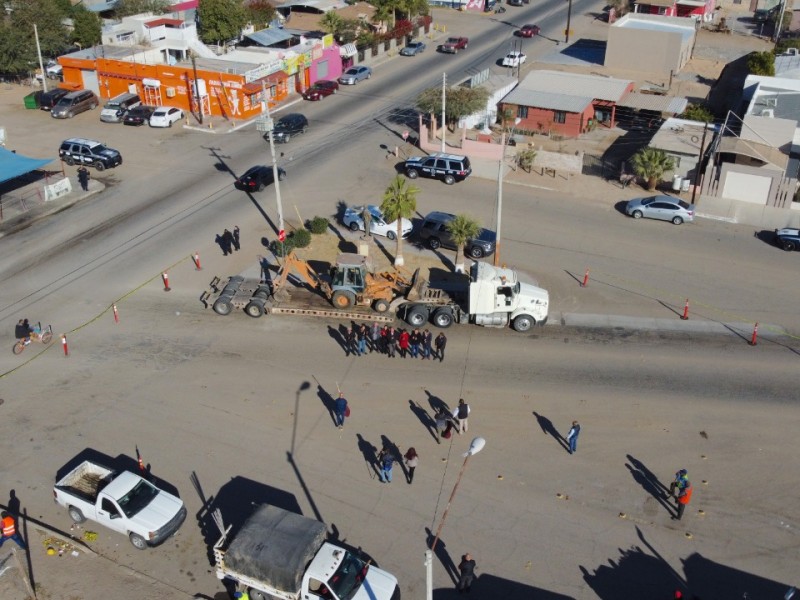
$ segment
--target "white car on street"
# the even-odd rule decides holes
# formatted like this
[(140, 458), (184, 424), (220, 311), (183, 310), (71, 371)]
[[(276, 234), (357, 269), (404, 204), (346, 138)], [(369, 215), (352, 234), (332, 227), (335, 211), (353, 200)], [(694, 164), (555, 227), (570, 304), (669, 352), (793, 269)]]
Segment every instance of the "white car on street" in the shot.
[(173, 123), (177, 122), (183, 118), (184, 114), (182, 110), (174, 107), (162, 107), (157, 108), (150, 117), (149, 122), (150, 127), (171, 127)]
[[(370, 232), (374, 235), (380, 235), (385, 236), (390, 240), (395, 240), (397, 233), (397, 220), (387, 224), (380, 209), (380, 208), (374, 205), (365, 206), (355, 206), (347, 208), (342, 219), (344, 225), (353, 231), (365, 230), (363, 215), (365, 208), (369, 210), (371, 216), (370, 223)], [(412, 221), (403, 217), (402, 222), (402, 238), (405, 239), (410, 235), (413, 229)]]
[(526, 62), (526, 55), (519, 51), (512, 51), (505, 56), (502, 61), (502, 66), (507, 67), (517, 67)]

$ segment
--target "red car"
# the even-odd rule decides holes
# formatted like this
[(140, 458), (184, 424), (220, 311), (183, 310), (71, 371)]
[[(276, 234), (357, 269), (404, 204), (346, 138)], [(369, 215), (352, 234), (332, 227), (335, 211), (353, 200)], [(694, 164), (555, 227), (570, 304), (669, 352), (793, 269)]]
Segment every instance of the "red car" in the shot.
[(439, 51), (445, 53), (452, 53), (454, 54), (458, 52), (458, 50), (467, 49), (469, 41), (467, 37), (449, 37), (447, 41), (439, 46)]
[(323, 80), (319, 80), (303, 93), (303, 98), (312, 101), (320, 100), (325, 97), (334, 94), (336, 94), (339, 88), (339, 84), (335, 81)]
[(526, 24), (517, 31), (517, 35), (520, 37), (530, 38), (539, 34), (540, 32), (540, 28), (538, 25)]

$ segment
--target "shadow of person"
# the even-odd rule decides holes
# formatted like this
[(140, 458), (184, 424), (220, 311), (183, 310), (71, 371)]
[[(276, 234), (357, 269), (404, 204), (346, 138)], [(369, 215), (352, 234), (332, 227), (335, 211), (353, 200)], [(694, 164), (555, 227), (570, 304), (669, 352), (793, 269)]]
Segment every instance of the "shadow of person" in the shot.
[(16, 494), (15, 489), (11, 489), (9, 492), (9, 499), (7, 505), (7, 510), (15, 519), (19, 517), (20, 513), (20, 502)]
[(550, 435), (560, 444), (562, 448), (568, 451), (569, 450), (569, 446), (565, 438), (557, 430), (550, 419), (534, 411), (533, 414), (535, 416), (540, 427), (545, 435)]
[(386, 449), (395, 459), (395, 464), (399, 464), (402, 472), (406, 480), (408, 479), (408, 474), (400, 447), (389, 439), (387, 436), (381, 434), (382, 448)]
[(328, 334), (340, 347), (343, 350), (347, 353), (348, 349), (344, 338), (340, 330), (329, 325), (328, 326)]
[(672, 516), (677, 514), (677, 508), (673, 506), (668, 502), (666, 493), (657, 479), (652, 479), (652, 474), (641, 462), (629, 455), (627, 455), (630, 462), (625, 464), (635, 481), (649, 494), (659, 502), (665, 509)]
[[(452, 581), (453, 585), (457, 584), (459, 576), (458, 569), (450, 556), (444, 541), (440, 537), (433, 552), (445, 570)], [(430, 548), (434, 541), (435, 537), (432, 531), (426, 527), (425, 530), (427, 538), (426, 539), (426, 547)]]
[(377, 457), (377, 448), (374, 446), (360, 434), (356, 434), (358, 442), (358, 446), (359, 450), (362, 454), (368, 470), (372, 479), (380, 474)]
[(424, 408), (417, 403), (410, 399), (409, 400), (409, 406), (411, 410), (419, 420), (423, 424), (430, 435), (432, 436), (434, 440), (438, 442), (438, 438), (437, 434), (435, 421)]
[(332, 421), (334, 425), (337, 425), (335, 414), (335, 400), (322, 386), (318, 384), (317, 389), (317, 394), (321, 401), (323, 405), (327, 410)]
[(665, 498), (669, 489), (666, 485), (662, 484), (656, 475), (649, 470), (643, 463), (628, 453), (626, 456), (633, 467), (642, 472), (643, 475), (657, 488), (664, 491), (662, 492)]
[(428, 397), (428, 402), (435, 414), (441, 409), (447, 411), (448, 413), (452, 411), (449, 406), (440, 397), (434, 396), (428, 389), (424, 390)]

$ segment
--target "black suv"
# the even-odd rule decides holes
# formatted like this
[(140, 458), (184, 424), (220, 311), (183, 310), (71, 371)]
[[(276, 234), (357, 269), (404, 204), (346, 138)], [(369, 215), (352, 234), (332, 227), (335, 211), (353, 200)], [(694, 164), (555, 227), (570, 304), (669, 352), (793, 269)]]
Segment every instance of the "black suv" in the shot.
[[(235, 181), (235, 187), (244, 191), (260, 191), (274, 182), (273, 170), (272, 166), (257, 165), (249, 169), (239, 178)], [(286, 173), (280, 166), (278, 169), (278, 175), (280, 182), (285, 179)]]
[[(456, 245), (447, 229), (447, 224), (455, 218), (453, 214), (441, 212), (431, 212), (424, 219), (418, 235), (433, 250), (443, 247), (456, 249)], [(481, 229), (477, 237), (467, 241), (464, 248), (465, 254), (475, 259), (495, 253), (496, 233), (486, 229)]]
[(434, 153), (424, 157), (413, 157), (404, 162), (404, 169), (407, 177), (414, 179), (421, 175), (427, 177), (442, 179), (446, 184), (451, 185), (468, 177), (472, 173), (469, 157), (442, 153)]
[[(306, 133), (308, 126), (308, 120), (304, 115), (297, 113), (293, 113), (284, 116), (274, 123), (273, 133), (274, 141), (280, 143), (285, 143), (289, 141), (292, 136)], [(265, 139), (269, 139), (269, 133), (264, 134)]]
[(70, 91), (62, 88), (55, 88), (43, 93), (40, 98), (40, 109), (43, 110), (50, 111), (58, 102), (62, 98), (68, 94)]
[(59, 151), (59, 156), (67, 165), (72, 166), (76, 164), (94, 166), (98, 171), (102, 171), (107, 168), (112, 168), (122, 164), (122, 157), (119, 151), (107, 147), (97, 141), (80, 138), (70, 138), (62, 142)]
[(783, 228), (785, 229), (775, 230), (775, 243), (786, 251), (792, 251), (800, 249), (800, 229), (796, 228)]

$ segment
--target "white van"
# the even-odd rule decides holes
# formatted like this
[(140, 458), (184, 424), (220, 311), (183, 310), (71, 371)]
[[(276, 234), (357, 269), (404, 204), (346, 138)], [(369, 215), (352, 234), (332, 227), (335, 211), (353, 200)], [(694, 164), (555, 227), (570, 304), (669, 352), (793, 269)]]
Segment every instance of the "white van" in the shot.
[(140, 98), (137, 94), (131, 93), (123, 93), (109, 100), (105, 105), (100, 114), (100, 120), (104, 122), (114, 123), (122, 121), (127, 111), (141, 104)]

